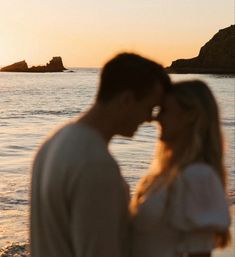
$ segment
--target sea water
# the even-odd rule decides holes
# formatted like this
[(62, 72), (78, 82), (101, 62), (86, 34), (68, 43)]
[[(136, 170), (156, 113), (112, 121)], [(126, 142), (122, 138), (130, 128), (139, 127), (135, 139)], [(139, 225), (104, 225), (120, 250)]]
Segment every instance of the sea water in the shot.
[[(94, 100), (99, 79), (100, 69), (76, 68), (74, 72), (54, 73), (0, 73), (0, 247), (9, 242), (27, 240), (29, 223), (28, 219), (29, 209), (30, 175), (33, 158), (39, 146), (46, 137), (46, 135), (71, 119), (73, 119), (90, 107)], [(145, 124), (140, 127), (133, 139), (116, 137), (111, 141), (110, 149), (120, 166), (123, 174), (130, 186), (132, 193), (139, 178), (144, 175), (154, 157), (156, 142), (158, 135), (156, 124)], [(231, 76), (179, 74), (171, 75), (172, 81), (177, 81), (189, 79), (200, 79), (208, 83), (218, 101), (221, 113), (221, 121), (226, 141), (226, 166), (228, 170), (228, 182), (230, 197), (234, 202), (235, 194), (235, 121), (235, 77)]]

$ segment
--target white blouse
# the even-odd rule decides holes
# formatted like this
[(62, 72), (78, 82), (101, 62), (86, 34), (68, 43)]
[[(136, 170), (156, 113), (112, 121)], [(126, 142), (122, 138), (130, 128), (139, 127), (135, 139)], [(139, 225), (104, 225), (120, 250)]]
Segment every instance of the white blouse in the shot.
[(182, 253), (193, 253), (208, 252), (215, 248), (215, 243), (214, 232), (224, 231), (230, 226), (230, 217), (226, 197), (221, 182), (212, 167), (203, 163), (195, 163), (187, 167), (182, 174), (177, 177), (170, 189), (163, 187), (157, 191), (153, 191), (138, 207), (138, 214), (133, 218), (131, 254), (132, 257), (175, 257)]

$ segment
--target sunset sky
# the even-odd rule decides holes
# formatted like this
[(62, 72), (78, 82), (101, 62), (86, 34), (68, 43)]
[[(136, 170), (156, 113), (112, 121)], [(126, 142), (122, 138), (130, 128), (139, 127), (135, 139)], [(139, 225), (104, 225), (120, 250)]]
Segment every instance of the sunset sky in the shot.
[(104, 62), (115, 54), (122, 51), (133, 51), (156, 60), (166, 66), (176, 59), (181, 58), (190, 58), (197, 55), (201, 46), (207, 42), (218, 30), (234, 24), (234, 0), (4, 0), (0, 0), (0, 67), (17, 61), (26, 60), (29, 65), (36, 65), (45, 64), (54, 56), (62, 56), (65, 67), (101, 67)]

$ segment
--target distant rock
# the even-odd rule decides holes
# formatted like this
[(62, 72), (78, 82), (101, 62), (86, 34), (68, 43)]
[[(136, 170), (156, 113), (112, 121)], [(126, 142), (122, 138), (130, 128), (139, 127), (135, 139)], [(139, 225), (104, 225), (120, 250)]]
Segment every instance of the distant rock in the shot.
[(235, 25), (230, 25), (232, 26), (222, 29), (217, 33), (201, 48), (198, 56), (190, 59), (180, 59), (172, 62), (171, 66), (165, 69), (170, 73), (199, 73), (222, 74), (235, 74)]
[(26, 62), (24, 61), (18, 62), (8, 66), (2, 68), (1, 71), (8, 72), (61, 72), (67, 69), (63, 66), (62, 58), (60, 57), (53, 57), (51, 61), (44, 66), (34, 66), (30, 68), (28, 68), (28, 66)]
[(27, 72), (28, 70), (28, 66), (26, 62), (24, 61), (19, 61), (21, 62), (17, 62), (13, 64), (2, 68), (1, 71), (8, 72), (14, 71), (17, 72)]
[(60, 57), (53, 57), (51, 61), (50, 62), (45, 65), (47, 66), (34, 66), (30, 68), (29, 67), (29, 72), (63, 72), (61, 71), (66, 70), (64, 66), (63, 65), (62, 58)]

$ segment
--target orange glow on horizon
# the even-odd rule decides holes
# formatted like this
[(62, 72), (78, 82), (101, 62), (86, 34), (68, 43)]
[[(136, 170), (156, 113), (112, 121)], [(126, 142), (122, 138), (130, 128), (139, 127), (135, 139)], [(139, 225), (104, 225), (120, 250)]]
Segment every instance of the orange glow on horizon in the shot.
[(172, 61), (181, 58), (191, 58), (197, 56), (201, 47), (220, 29), (231, 25), (235, 21), (233, 12), (234, 4), (233, 0), (222, 1), (218, 0), (200, 0), (196, 2), (184, 0), (178, 0), (176, 4), (170, 0), (147, 1), (141, 0), (134, 1), (126, 0), (119, 0), (119, 2), (111, 2), (107, 0), (69, 1), (63, 0), (39, 1), (23, 0), (25, 1), (12, 0), (2, 2), (0, 12), (0, 66), (5, 66), (25, 59), (29, 66), (46, 64), (54, 56), (61, 56), (66, 67), (100, 67), (115, 54), (123, 51), (136, 52), (159, 62), (165, 66), (169, 66)]

